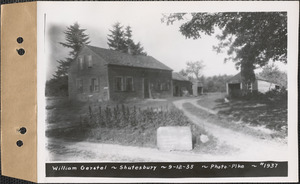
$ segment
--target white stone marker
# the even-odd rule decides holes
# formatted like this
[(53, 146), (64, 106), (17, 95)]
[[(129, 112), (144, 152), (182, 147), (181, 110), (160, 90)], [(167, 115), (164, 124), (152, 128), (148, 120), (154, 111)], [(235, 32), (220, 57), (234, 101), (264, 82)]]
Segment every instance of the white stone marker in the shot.
[(191, 128), (188, 126), (167, 126), (165, 127), (159, 127), (157, 130), (157, 145), (160, 150), (165, 150), (169, 151), (174, 150), (187, 151), (192, 150), (193, 147), (192, 142), (192, 135)]

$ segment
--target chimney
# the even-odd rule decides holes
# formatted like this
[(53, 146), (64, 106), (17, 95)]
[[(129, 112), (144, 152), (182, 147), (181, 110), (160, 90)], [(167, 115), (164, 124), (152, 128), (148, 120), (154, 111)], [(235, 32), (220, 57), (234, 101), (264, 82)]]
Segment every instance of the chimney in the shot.
[(131, 46), (128, 46), (128, 52), (127, 50), (128, 54), (132, 55), (132, 51)]

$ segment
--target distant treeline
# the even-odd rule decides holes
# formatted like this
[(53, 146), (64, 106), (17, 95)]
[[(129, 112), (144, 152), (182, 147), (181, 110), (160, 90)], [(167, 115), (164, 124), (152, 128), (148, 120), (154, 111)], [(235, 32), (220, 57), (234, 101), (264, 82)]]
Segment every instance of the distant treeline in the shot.
[(232, 77), (234, 76), (230, 75), (217, 75), (219, 76), (205, 77), (203, 76), (199, 79), (201, 83), (202, 81), (203, 87), (203, 91), (206, 92), (226, 92), (226, 82)]

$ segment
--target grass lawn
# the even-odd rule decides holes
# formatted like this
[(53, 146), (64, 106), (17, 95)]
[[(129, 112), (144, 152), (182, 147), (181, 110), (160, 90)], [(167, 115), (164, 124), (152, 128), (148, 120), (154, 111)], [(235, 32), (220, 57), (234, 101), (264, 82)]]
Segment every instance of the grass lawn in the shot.
[(262, 126), (274, 131), (281, 132), (282, 136), (287, 136), (287, 100), (282, 99), (277, 101), (275, 100), (268, 100), (259, 98), (243, 99), (231, 99), (227, 104), (224, 100), (225, 94), (211, 94), (205, 96), (200, 100), (198, 102), (199, 105), (218, 111), (218, 115), (231, 120), (232, 121), (238, 122), (242, 124), (248, 124), (252, 126)]
[(217, 108), (220, 103), (224, 102), (224, 99), (226, 95), (225, 93), (209, 93), (205, 94), (201, 96), (201, 101), (200, 99), (197, 103), (202, 106), (206, 108), (212, 109), (213, 110), (218, 111), (219, 109)]

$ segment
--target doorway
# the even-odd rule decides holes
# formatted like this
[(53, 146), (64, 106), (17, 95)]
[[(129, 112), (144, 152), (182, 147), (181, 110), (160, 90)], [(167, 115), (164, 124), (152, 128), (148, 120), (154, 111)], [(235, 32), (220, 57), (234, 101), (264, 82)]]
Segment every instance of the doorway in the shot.
[(180, 96), (179, 91), (179, 87), (178, 86), (174, 86), (173, 96)]
[(198, 95), (202, 95), (203, 93), (203, 87), (197, 87), (197, 93)]
[(228, 85), (229, 95), (232, 97), (239, 97), (241, 94), (241, 83), (229, 83)]

